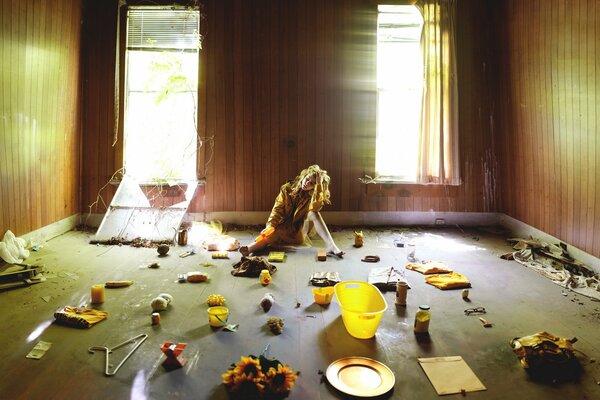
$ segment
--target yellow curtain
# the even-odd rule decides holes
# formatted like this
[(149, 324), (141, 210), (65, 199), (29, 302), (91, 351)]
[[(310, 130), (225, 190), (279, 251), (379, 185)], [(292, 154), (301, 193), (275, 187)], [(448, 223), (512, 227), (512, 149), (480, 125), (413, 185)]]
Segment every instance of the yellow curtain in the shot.
[(422, 107), (419, 140), (419, 162), (417, 176), (417, 183), (426, 184), (436, 184), (459, 185), (461, 181), (460, 175), (458, 131), (458, 99), (456, 75), (455, 38), (455, 20), (456, 0), (419, 0), (416, 5), (422, 13), (424, 22), (421, 38), (421, 47), (424, 63), (424, 73)]

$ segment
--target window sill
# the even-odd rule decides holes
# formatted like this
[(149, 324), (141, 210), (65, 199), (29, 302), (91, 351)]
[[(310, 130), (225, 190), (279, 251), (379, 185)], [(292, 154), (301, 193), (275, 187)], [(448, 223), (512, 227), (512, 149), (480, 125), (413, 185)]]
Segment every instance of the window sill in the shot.
[(390, 181), (377, 181), (371, 184), (366, 184), (367, 196), (378, 197), (378, 196), (389, 197), (457, 197), (461, 186), (449, 185), (441, 185), (433, 184), (429, 185), (419, 184), (412, 182)]

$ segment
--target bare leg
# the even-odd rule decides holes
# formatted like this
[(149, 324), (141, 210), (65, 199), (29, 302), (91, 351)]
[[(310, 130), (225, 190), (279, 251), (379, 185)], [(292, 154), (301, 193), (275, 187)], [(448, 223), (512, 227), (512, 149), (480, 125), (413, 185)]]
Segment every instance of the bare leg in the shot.
[(345, 253), (340, 250), (336, 245), (321, 215), (319, 212), (315, 212), (309, 211), (307, 217), (313, 223), (316, 230), (318, 234), (326, 244), (327, 248), (327, 251), (332, 253), (340, 257)]

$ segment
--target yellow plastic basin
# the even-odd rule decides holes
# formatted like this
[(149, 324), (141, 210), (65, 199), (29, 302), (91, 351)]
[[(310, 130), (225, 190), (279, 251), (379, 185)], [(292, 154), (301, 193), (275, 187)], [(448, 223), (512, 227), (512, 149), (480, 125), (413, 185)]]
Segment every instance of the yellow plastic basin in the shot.
[(363, 339), (368, 339), (374, 336), (378, 327), (384, 312), (387, 308), (387, 304), (385, 299), (379, 290), (374, 286), (366, 282), (360, 281), (345, 281), (335, 285), (334, 289), (335, 295), (340, 305), (342, 318), (345, 327), (350, 335), (356, 338)]

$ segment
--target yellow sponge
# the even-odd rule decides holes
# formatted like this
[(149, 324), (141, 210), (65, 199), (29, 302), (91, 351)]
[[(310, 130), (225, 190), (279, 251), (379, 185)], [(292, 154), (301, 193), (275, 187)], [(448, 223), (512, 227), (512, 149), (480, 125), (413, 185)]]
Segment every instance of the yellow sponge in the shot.
[(268, 261), (273, 262), (283, 262), (285, 258), (285, 252), (270, 252), (268, 257)]

